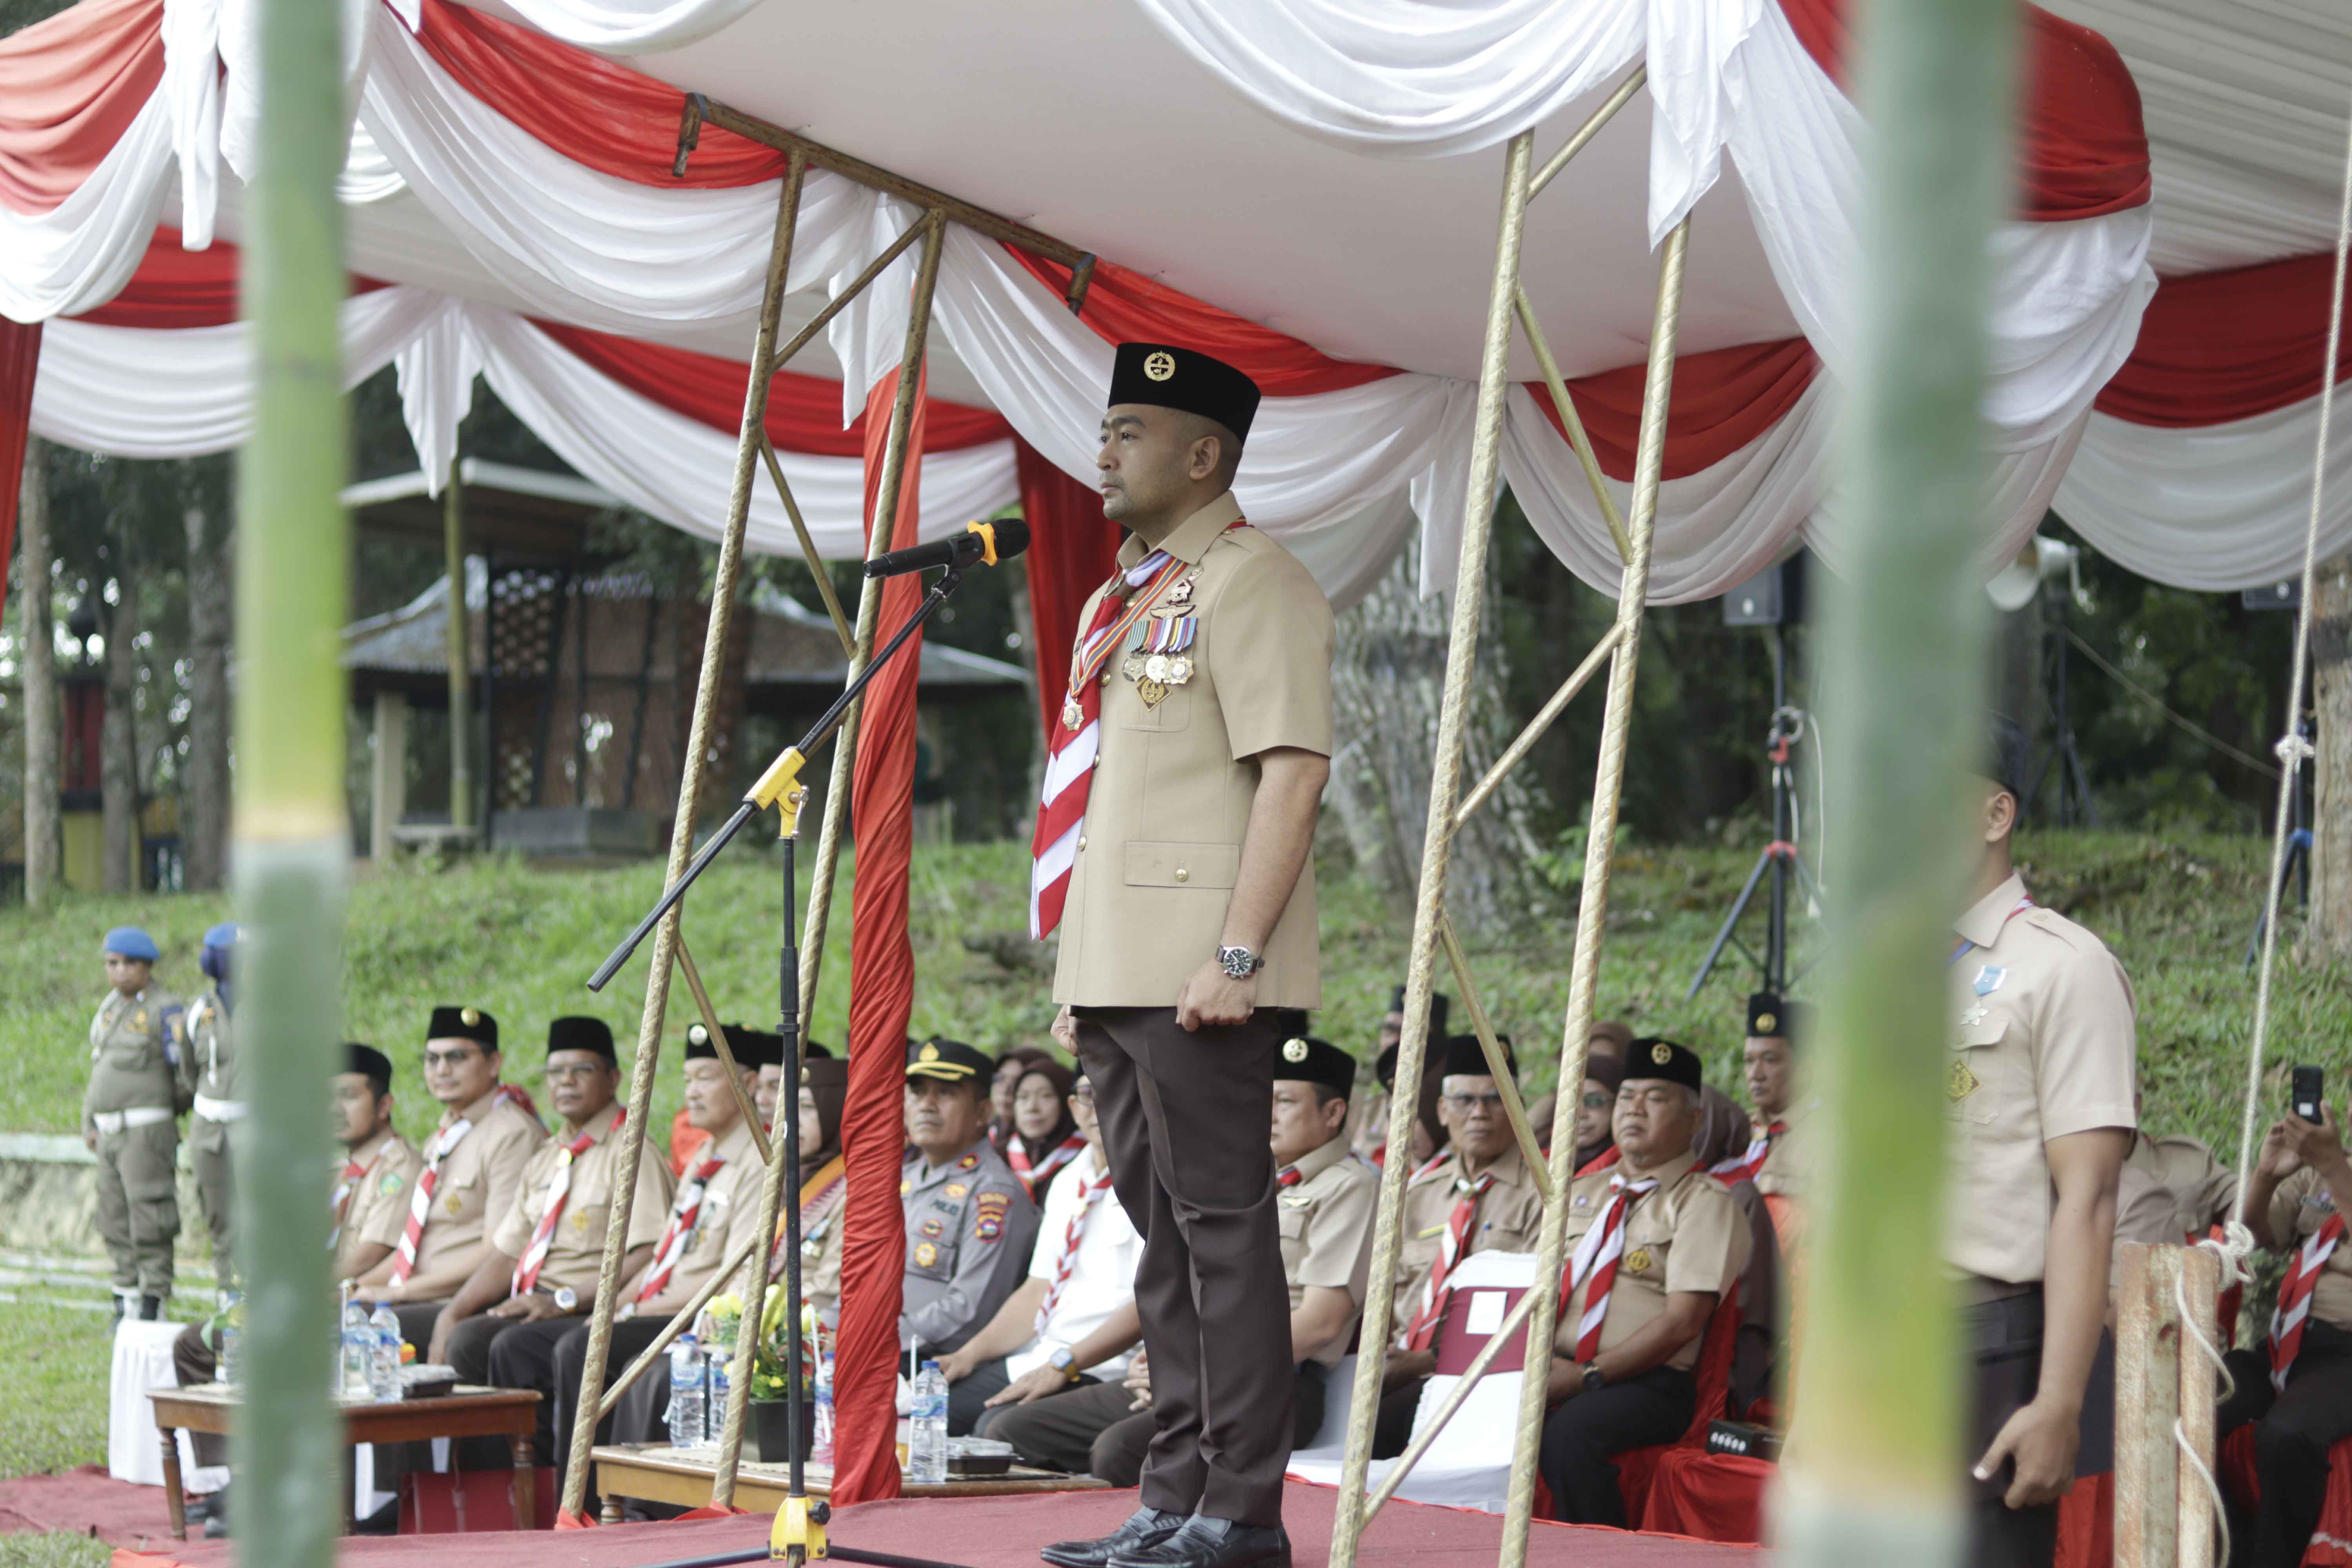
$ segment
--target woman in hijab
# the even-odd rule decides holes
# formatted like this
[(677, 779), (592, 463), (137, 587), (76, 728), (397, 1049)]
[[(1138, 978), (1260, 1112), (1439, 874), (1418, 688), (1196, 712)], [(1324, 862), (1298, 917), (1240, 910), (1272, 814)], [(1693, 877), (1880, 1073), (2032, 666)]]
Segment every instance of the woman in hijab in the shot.
[[(798, 1107), (801, 1161), (799, 1197), (803, 1300), (827, 1323), (836, 1321), (840, 1286), (840, 1229), (846, 1194), (845, 1166), (841, 1149), (841, 1130), (848, 1080), (847, 1061), (813, 1057), (803, 1063)], [(771, 1256), (771, 1281), (781, 1279), (784, 1271), (780, 1219), (778, 1247)]]
[(1022, 1077), (1032, 1064), (1055, 1060), (1051, 1054), (1034, 1046), (1013, 1046), (1000, 1054), (991, 1085), (992, 1116), (987, 1136), (1000, 1152), (1008, 1156), (1015, 1134), (1013, 1101)]
[(1018, 1069), (1013, 1096), (1013, 1131), (1003, 1152), (1009, 1164), (1034, 1202), (1041, 1204), (1055, 1177), (1087, 1147), (1068, 1108), (1076, 1076), (1059, 1063), (1048, 1058), (1031, 1062)]
[(1593, 1051), (1588, 1054), (1575, 1121), (1576, 1151), (1573, 1170), (1580, 1173), (1614, 1148), (1612, 1122), (1614, 1106), (1623, 1076), (1622, 1058)]

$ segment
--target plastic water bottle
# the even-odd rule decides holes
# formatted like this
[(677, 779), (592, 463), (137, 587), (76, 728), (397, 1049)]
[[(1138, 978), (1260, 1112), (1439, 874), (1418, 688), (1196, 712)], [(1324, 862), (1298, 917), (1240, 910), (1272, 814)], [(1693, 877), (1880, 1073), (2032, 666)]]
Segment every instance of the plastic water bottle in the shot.
[(216, 1380), (224, 1384), (236, 1385), (240, 1382), (241, 1366), (240, 1349), (242, 1310), (242, 1297), (233, 1292), (225, 1292), (216, 1331)]
[(403, 1342), (397, 1317), (387, 1304), (378, 1303), (371, 1316), (373, 1342), (370, 1381), (372, 1396), (376, 1402), (398, 1402), (403, 1396), (400, 1353)]
[(375, 1335), (367, 1307), (362, 1302), (347, 1302), (342, 1312), (341, 1396), (348, 1399), (367, 1400), (373, 1398), (371, 1382), (375, 1353)]
[(948, 1384), (936, 1361), (926, 1360), (912, 1387), (908, 1458), (905, 1479), (911, 1483), (940, 1483), (947, 1479)]
[(698, 1342), (692, 1334), (680, 1335), (670, 1349), (670, 1394), (667, 1421), (672, 1447), (688, 1449), (702, 1445), (706, 1434), (704, 1373)]
[(701, 1440), (703, 1447), (716, 1447), (721, 1442), (731, 1383), (730, 1359), (714, 1345), (705, 1360), (704, 1435)]
[(834, 1385), (834, 1357), (829, 1353), (820, 1358), (815, 1383), (814, 1420), (814, 1429), (811, 1458), (828, 1465), (832, 1460), (835, 1430)]

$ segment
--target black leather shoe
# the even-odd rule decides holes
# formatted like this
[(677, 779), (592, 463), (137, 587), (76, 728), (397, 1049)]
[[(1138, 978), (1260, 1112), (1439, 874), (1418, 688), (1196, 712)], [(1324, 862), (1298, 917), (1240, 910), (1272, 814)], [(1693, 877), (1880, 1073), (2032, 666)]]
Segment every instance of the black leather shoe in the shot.
[(161, 1319), (164, 1303), (161, 1295), (142, 1294), (140, 1299), (139, 1319), (143, 1321), (155, 1321)]
[(1189, 1515), (1141, 1507), (1111, 1534), (1097, 1539), (1056, 1542), (1041, 1549), (1042, 1559), (1061, 1568), (1106, 1568), (1117, 1553), (1154, 1546), (1174, 1535), (1187, 1524)]
[(1286, 1531), (1280, 1527), (1253, 1526), (1196, 1514), (1181, 1529), (1152, 1546), (1122, 1549), (1111, 1557), (1106, 1568), (1291, 1568), (1291, 1548)]

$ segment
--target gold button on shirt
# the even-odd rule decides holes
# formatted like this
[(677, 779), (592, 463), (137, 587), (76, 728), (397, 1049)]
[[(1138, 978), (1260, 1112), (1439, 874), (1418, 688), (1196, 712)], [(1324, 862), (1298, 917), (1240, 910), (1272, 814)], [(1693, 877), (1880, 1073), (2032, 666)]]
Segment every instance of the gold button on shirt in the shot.
[(1958, 921), (1957, 935), (1973, 943), (1948, 964), (1948, 1058), (1943, 1082), (1950, 1135), (1945, 1258), (1953, 1268), (1997, 1280), (2026, 1284), (2043, 1279), (2053, 1183), (2044, 1149), (2047, 1140), (2098, 1128), (2135, 1129), (2135, 998), (2120, 964), (2095, 935), (2038, 905), (2011, 914), (2027, 891), (2014, 875)]
[[(1747, 1265), (1752, 1243), (1751, 1226), (1728, 1189), (1697, 1166), (1694, 1156), (1684, 1155), (1654, 1173), (1660, 1184), (1633, 1202), (1625, 1221), (1624, 1246), (1609, 1295), (1599, 1347), (1605, 1353), (1664, 1313), (1669, 1294), (1710, 1292), (1719, 1297), (1738, 1280)], [(1567, 1233), (1567, 1256), (1572, 1258), (1580, 1241), (1608, 1209), (1610, 1180), (1622, 1172), (1613, 1166), (1571, 1183)], [(1580, 1284), (1559, 1319), (1554, 1344), (1557, 1353), (1572, 1359), (1586, 1300), (1586, 1287)], [(1705, 1337), (1704, 1331), (1681, 1345), (1664, 1363), (1684, 1372), (1694, 1368)]]
[[(1333, 615), (1321, 591), (1301, 563), (1257, 528), (1227, 529), (1242, 513), (1229, 492), (1177, 526), (1162, 544), (1171, 556), (1199, 567), (1188, 605), (1195, 619), (1190, 678), (1149, 706), (1116, 655), (1107, 662), (1098, 729), (1099, 757), (1088, 790), (1083, 853), (1074, 862), (1061, 928), (1054, 1000), (1073, 1005), (1172, 1007), (1183, 984), (1218, 948), (1260, 772), (1252, 758), (1273, 748), (1331, 754)], [(1316, 894), (1311, 863), (1305, 867), (1265, 952), (1255, 994), (1258, 1006), (1320, 1006)], [(1149, 550), (1130, 537), (1119, 552), (1122, 568), (1136, 565)], [(1142, 616), (1129, 643), (1138, 647), (1154, 617)], [(1101, 591), (1079, 612), (1079, 626), (1089, 625)]]

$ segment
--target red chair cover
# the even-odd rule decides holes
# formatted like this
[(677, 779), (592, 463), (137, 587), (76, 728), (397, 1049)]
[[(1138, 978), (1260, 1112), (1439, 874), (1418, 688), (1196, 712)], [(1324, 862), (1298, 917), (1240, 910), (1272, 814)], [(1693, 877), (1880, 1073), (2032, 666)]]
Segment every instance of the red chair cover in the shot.
[(1738, 1322), (1738, 1290), (1736, 1285), (1723, 1296), (1704, 1333), (1701, 1352), (1695, 1368), (1697, 1394), (1692, 1423), (1677, 1444), (1626, 1450), (1613, 1458), (1628, 1521), (1643, 1521), (1653, 1478), (1660, 1458), (1675, 1447), (1703, 1449), (1708, 1426), (1725, 1413), (1730, 1365)]
[[(2331, 1471), (2318, 1527), (2303, 1560), (2303, 1568), (2352, 1568), (2352, 1437), (2336, 1443), (2330, 1453)], [(2242, 1506), (2251, 1510), (2260, 1499), (2260, 1483), (2255, 1468), (2252, 1424), (2240, 1427), (2223, 1439), (2220, 1456), (2221, 1479), (2226, 1492)]]

